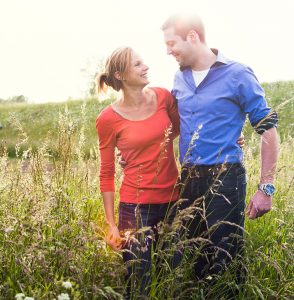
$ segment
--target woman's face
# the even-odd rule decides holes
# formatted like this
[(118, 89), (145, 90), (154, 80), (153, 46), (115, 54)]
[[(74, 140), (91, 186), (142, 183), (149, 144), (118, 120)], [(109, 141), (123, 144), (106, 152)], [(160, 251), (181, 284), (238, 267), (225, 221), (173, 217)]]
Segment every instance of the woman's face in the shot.
[(133, 52), (131, 59), (130, 64), (122, 79), (123, 84), (134, 85), (139, 85), (146, 86), (149, 82), (148, 76), (148, 72), (149, 66), (145, 65), (141, 57), (135, 52)]

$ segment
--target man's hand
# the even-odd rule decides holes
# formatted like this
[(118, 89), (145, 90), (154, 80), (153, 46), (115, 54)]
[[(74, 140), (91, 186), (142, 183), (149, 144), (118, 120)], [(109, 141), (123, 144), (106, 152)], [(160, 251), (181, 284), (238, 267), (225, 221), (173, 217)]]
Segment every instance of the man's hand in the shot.
[(240, 148), (243, 148), (245, 145), (245, 141), (243, 132), (242, 131), (237, 141), (238, 144)]
[(120, 236), (119, 231), (117, 227), (118, 226), (113, 225), (109, 225), (109, 227), (107, 235), (105, 240), (108, 245), (114, 250), (117, 251), (121, 249), (122, 247), (122, 241), (123, 241), (121, 237)]
[(247, 207), (246, 212), (247, 216), (251, 219), (255, 219), (262, 216), (263, 215), (271, 210), (272, 204), (272, 197), (270, 196), (266, 196), (262, 191), (258, 190), (253, 196), (250, 201)]

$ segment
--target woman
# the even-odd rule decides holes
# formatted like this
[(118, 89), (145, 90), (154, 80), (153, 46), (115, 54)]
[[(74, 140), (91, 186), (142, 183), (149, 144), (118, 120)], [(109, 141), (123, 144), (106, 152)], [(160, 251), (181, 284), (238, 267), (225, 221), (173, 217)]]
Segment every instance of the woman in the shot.
[[(127, 278), (129, 282), (126, 298), (130, 298), (131, 278), (136, 279), (132, 282), (139, 286), (139, 293), (148, 295), (150, 281), (151, 249), (157, 241), (158, 237), (156, 229), (159, 222), (164, 221), (171, 223), (175, 213), (172, 209), (178, 197), (178, 190), (176, 186), (178, 171), (173, 150), (173, 139), (179, 134), (179, 121), (176, 104), (172, 96), (165, 88), (148, 88), (148, 68), (143, 62), (139, 55), (129, 47), (116, 49), (106, 62), (105, 73), (98, 75), (98, 93), (109, 87), (121, 92), (121, 98), (103, 110), (97, 118), (96, 125), (98, 134), (101, 159), (100, 174), (100, 188), (102, 192), (108, 230), (106, 241), (114, 250), (124, 249), (123, 258), (125, 262), (140, 258), (128, 270)], [(114, 210), (114, 200), (115, 148), (118, 148), (127, 164), (124, 170), (124, 176), (120, 190), (119, 216), (117, 225), (115, 221)], [(142, 233), (136, 236), (140, 244), (129, 238), (124, 244), (119, 232), (134, 231), (146, 226), (151, 228), (149, 232)], [(179, 260), (176, 255), (173, 261), (174, 265)]]

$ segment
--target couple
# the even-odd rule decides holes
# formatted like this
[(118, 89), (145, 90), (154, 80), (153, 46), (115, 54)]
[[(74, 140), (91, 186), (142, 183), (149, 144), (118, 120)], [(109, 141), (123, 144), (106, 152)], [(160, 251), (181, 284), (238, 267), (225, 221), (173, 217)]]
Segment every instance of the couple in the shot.
[[(251, 69), (241, 64), (226, 58), (216, 49), (211, 49), (206, 45), (204, 25), (198, 16), (173, 15), (166, 20), (162, 27), (168, 54), (174, 55), (180, 66), (180, 70), (176, 72), (172, 94), (162, 88), (148, 88), (148, 68), (137, 53), (130, 48), (120, 48), (113, 52), (106, 62), (105, 72), (98, 77), (98, 92), (109, 86), (122, 93), (121, 98), (102, 111), (96, 121), (101, 158), (100, 175), (100, 184), (108, 226), (107, 243), (115, 250), (124, 249), (123, 258), (126, 263), (138, 257), (142, 260), (134, 265), (128, 263), (128, 280), (133, 277), (140, 279), (140, 293), (148, 296), (150, 279), (148, 273), (151, 263), (151, 250), (158, 236), (156, 229), (159, 222), (164, 221), (170, 224), (176, 213), (174, 204), (179, 198), (187, 200), (180, 204), (179, 210), (195, 205), (193, 219), (185, 224), (188, 229), (188, 238), (203, 237), (210, 240), (210, 244), (201, 248), (203, 253), (194, 263), (195, 279), (199, 280), (222, 273), (234, 257), (241, 253), (243, 232), (246, 186), (245, 170), (242, 164), (242, 152), (237, 142), (247, 115), (256, 132), (261, 135), (261, 172), (256, 192), (250, 200), (246, 213), (251, 220), (260, 217), (271, 209), (272, 196), (274, 192), (274, 175), (278, 153), (277, 116), (267, 105), (263, 90)], [(114, 210), (114, 198), (115, 150), (116, 146), (126, 162), (123, 181), (120, 190), (119, 217), (116, 224)], [(145, 234), (144, 238), (137, 236), (144, 246), (140, 247), (130, 238), (125, 241), (119, 233), (129, 230), (135, 231), (146, 226), (150, 228), (150, 234)], [(173, 139), (180, 133), (179, 143), (181, 171), (180, 192), (177, 184), (178, 172), (173, 151)], [(177, 265), (180, 258), (176, 253), (172, 264)], [(126, 298), (131, 297), (129, 284)]]

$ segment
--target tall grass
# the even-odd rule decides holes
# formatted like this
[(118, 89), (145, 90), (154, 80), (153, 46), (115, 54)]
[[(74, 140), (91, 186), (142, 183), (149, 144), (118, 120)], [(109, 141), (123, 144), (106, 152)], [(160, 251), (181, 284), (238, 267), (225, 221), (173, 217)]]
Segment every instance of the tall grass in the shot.
[[(0, 255), (1, 259), (0, 274), (0, 294), (3, 299), (13, 299), (16, 293), (23, 293), (36, 299), (53, 299), (63, 292), (62, 282), (68, 280), (73, 284), (70, 294), (75, 299), (97, 297), (101, 295), (109, 295), (109, 299), (114, 299), (116, 294), (113, 289), (117, 286), (121, 286), (121, 275), (124, 269), (116, 262), (120, 259), (117, 254), (108, 250), (102, 239), (103, 233), (103, 215), (98, 187), (97, 160), (93, 158), (83, 159), (83, 130), (78, 131), (69, 115), (68, 110), (59, 116), (57, 149), (58, 159), (51, 158), (47, 150), (48, 141), (44, 141), (34, 152), (28, 144), (28, 150), (16, 161), (10, 162), (4, 148), (0, 160), (0, 193), (1, 197), (0, 206)], [(97, 149), (93, 145), (92, 153), (96, 158)], [(24, 145), (26, 140), (18, 142)], [(23, 131), (19, 124), (18, 131)]]
[[(35, 137), (30, 135), (19, 118), (19, 113), (8, 121), (16, 137), (14, 144), (16, 159), (11, 160), (8, 156), (7, 144), (2, 143), (0, 155), (0, 299), (14, 299), (16, 294), (20, 294), (37, 299), (100, 299), (123, 299), (125, 270), (120, 253), (113, 252), (104, 242), (105, 226), (103, 209), (98, 179), (99, 159), (96, 139), (89, 143), (88, 134), (90, 130), (95, 132), (93, 119), (89, 130), (89, 104), (95, 106), (97, 114), (101, 106), (87, 102), (73, 112), (69, 104), (66, 109), (57, 111), (50, 127), (54, 129), (54, 134), (44, 134), (37, 147), (33, 147)], [(152, 266), (152, 282), (150, 299), (225, 299), (228, 288), (238, 289), (239, 293), (236, 299), (290, 299), (294, 298), (293, 283), (293, 205), (294, 191), (293, 187), (294, 173), (293, 167), (294, 157), (293, 149), (294, 140), (281, 121), (280, 125), (283, 132), (276, 183), (277, 190), (273, 203), (273, 211), (254, 221), (246, 220), (245, 229), (245, 252), (242, 266), (247, 269), (248, 275), (246, 281), (237, 287), (234, 281), (234, 276), (237, 266), (233, 264), (206, 293), (206, 282), (195, 283), (191, 280), (192, 264), (186, 255), (176, 269), (170, 270), (167, 261), (173, 251), (181, 249), (189, 253), (189, 246), (183, 238), (176, 242), (171, 242), (180, 223), (175, 222), (172, 226), (162, 226), (159, 231), (161, 244), (166, 240), (171, 246), (167, 249), (160, 249), (152, 254), (160, 259), (162, 264), (161, 273), (157, 274)], [(259, 144), (257, 135), (246, 132), (245, 162), (248, 182), (247, 199), (255, 192), (259, 176)], [(290, 103), (292, 111), (280, 112), (280, 116), (287, 113), (292, 119), (294, 105)], [(118, 187), (121, 180), (121, 170), (116, 177)]]

